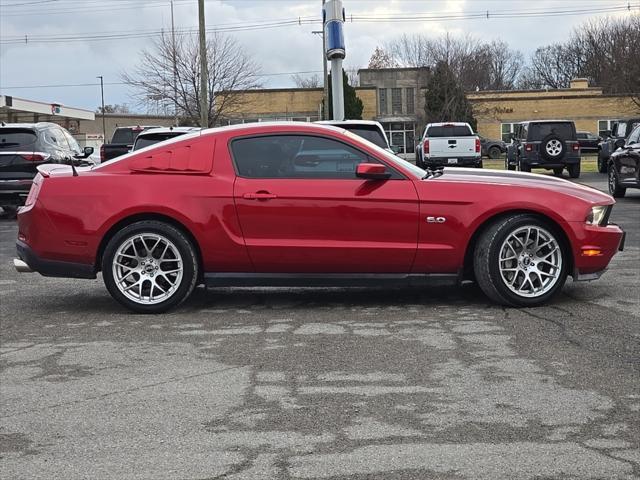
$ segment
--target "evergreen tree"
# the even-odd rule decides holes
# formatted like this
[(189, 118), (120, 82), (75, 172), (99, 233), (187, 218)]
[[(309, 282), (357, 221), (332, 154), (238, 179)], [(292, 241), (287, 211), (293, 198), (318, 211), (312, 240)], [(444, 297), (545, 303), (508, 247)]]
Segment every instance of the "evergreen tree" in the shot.
[(441, 61), (437, 63), (427, 83), (427, 88), (425, 96), (425, 114), (427, 123), (452, 121), (469, 123), (475, 131), (477, 123), (473, 115), (472, 107), (454, 73), (446, 62)]
[[(348, 77), (343, 68), (342, 73), (343, 77), (344, 105), (345, 119), (353, 120), (362, 119), (363, 103), (361, 99), (357, 97), (355, 88), (349, 85)], [(329, 97), (328, 101), (329, 117), (331, 119), (333, 118), (332, 105), (332, 89), (329, 87)], [(331, 73), (329, 73), (328, 80), (330, 87), (331, 85)]]

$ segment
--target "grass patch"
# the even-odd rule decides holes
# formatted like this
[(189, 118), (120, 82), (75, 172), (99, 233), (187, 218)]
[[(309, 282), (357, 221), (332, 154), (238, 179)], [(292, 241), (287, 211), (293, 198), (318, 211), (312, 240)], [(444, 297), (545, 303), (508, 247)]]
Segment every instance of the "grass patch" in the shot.
[[(597, 172), (597, 154), (583, 154), (581, 162), (581, 173), (593, 173)], [(483, 159), (483, 168), (490, 169), (504, 170), (504, 159), (490, 160), (492, 159)], [(552, 173), (552, 170), (535, 169), (531, 171), (534, 173)]]

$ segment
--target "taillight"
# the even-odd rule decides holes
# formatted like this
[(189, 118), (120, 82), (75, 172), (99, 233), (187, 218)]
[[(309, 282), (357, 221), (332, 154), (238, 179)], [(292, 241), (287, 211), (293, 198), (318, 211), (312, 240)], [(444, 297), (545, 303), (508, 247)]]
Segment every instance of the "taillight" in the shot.
[(580, 146), (579, 143), (576, 143), (572, 144), (572, 150), (577, 152), (578, 151), (580, 150)]
[(476, 153), (480, 153), (481, 151), (481, 143), (479, 138), (476, 138), (475, 141), (475, 151)]
[(429, 154), (429, 140), (424, 140), (423, 145), (423, 153), (425, 154)]
[(532, 152), (533, 150), (533, 144), (525, 144), (524, 147), (525, 147), (525, 151), (528, 152)]
[(104, 142), (100, 147), (100, 159), (101, 163), (105, 161), (105, 149)]
[(40, 162), (44, 161), (47, 157), (44, 155), (35, 153), (33, 154), (22, 153), (24, 154), (21, 154), (22, 158), (28, 161), (35, 162)]

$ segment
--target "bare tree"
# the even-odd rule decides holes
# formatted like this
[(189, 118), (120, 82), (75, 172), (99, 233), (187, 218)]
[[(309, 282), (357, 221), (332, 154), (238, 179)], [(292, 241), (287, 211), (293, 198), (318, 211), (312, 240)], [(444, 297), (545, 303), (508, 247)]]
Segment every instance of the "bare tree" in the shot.
[(590, 21), (576, 28), (568, 40), (563, 43), (553, 44), (538, 48), (532, 56), (527, 71), (520, 79), (519, 86), (525, 88), (567, 88), (574, 77), (585, 77), (594, 85), (601, 86), (606, 93), (619, 94), (631, 94), (633, 100), (640, 108), (640, 63), (637, 58), (640, 47), (640, 15), (621, 18), (606, 18), (595, 21)]
[[(136, 96), (142, 104), (153, 105), (162, 100), (175, 105), (179, 116), (186, 117), (187, 121), (198, 122), (200, 117), (200, 73), (199, 46), (196, 38), (189, 35), (176, 36), (175, 49), (170, 36), (162, 35), (151, 48), (141, 51), (139, 65), (131, 72), (124, 72), (121, 76), (124, 82), (133, 87), (137, 91)], [(208, 82), (209, 114), (209, 127), (218, 124), (223, 117), (233, 114), (241, 106), (242, 98), (239, 91), (261, 87), (257, 77), (259, 69), (257, 65), (239, 44), (232, 38), (216, 33), (210, 35), (207, 40), (207, 58), (209, 74)]]
[(98, 106), (96, 109), (96, 113), (117, 113), (126, 114), (130, 113), (130, 110), (127, 104), (108, 104), (104, 106), (104, 112), (102, 106)]
[(499, 41), (485, 43), (470, 35), (455, 37), (448, 33), (441, 37), (432, 39), (422, 35), (403, 36), (389, 44), (387, 48), (397, 63), (401, 65), (413, 67), (427, 67), (434, 68), (439, 62), (444, 62), (452, 71), (464, 90), (511, 89), (515, 87), (516, 80), (522, 70), (522, 53), (510, 49), (506, 43)]
[(298, 88), (317, 88), (322, 86), (322, 78), (320, 75), (316, 74), (306, 77), (304, 77), (299, 74), (295, 74), (290, 77)]
[(358, 72), (359, 68), (354, 66), (350, 67), (345, 68), (345, 72), (346, 72), (349, 85), (353, 87), (356, 87), (360, 85), (359, 73)]
[(372, 69), (393, 68), (398, 66), (398, 64), (390, 53), (381, 48), (377, 46), (371, 56), (369, 61), (368, 68)]

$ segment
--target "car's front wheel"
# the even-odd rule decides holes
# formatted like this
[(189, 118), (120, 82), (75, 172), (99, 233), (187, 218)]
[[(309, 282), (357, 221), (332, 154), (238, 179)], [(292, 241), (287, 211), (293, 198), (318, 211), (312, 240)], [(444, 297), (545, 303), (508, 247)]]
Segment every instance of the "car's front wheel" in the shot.
[(610, 162), (608, 169), (608, 188), (609, 192), (613, 197), (617, 198), (621, 198), (625, 196), (626, 192), (626, 188), (620, 186), (617, 173), (614, 164)]
[(494, 147), (489, 148), (488, 152), (488, 156), (492, 159), (498, 159), (502, 153), (500, 148), (496, 146), (492, 146)]
[(567, 275), (568, 260), (561, 237), (553, 227), (534, 215), (526, 214), (516, 214), (496, 221), (483, 232), (475, 248), (474, 273), (480, 287), (489, 298), (500, 304), (521, 307), (537, 306), (544, 303), (554, 296), (564, 285)]
[(597, 164), (598, 172), (601, 173), (607, 173), (607, 166), (605, 161), (602, 157), (602, 156), (601, 152), (598, 153)]
[(195, 248), (182, 231), (167, 223), (149, 220), (136, 222), (123, 228), (110, 239), (104, 251), (102, 263), (103, 279), (108, 290), (115, 299), (129, 309), (141, 313), (161, 313), (178, 305), (190, 295), (197, 284), (198, 274), (198, 263)]

